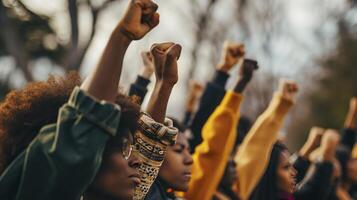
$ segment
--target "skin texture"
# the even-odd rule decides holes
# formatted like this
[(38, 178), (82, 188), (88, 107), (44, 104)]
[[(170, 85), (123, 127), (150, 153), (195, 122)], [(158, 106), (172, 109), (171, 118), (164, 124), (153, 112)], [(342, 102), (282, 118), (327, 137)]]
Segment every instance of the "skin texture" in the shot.
[(290, 154), (289, 152), (285, 150), (281, 153), (280, 158), (278, 169), (277, 168), (278, 189), (285, 192), (292, 193), (295, 191), (296, 183), (295, 177), (296, 177), (297, 172), (294, 167), (290, 164), (289, 160)]
[[(134, 189), (136, 185), (140, 183), (140, 175), (138, 169), (142, 162), (136, 157), (132, 153), (128, 160), (125, 159), (122, 153), (122, 148), (115, 146), (111, 148), (109, 155), (103, 162), (103, 164), (94, 181), (92, 187), (95, 192), (95, 194), (91, 197), (96, 196), (96, 198), (89, 198), (92, 199), (123, 199), (127, 200), (132, 199), (134, 193)], [(133, 142), (133, 138), (130, 133), (127, 138), (132, 145)]]
[(158, 122), (163, 123), (165, 118), (166, 111), (169, 98), (172, 90), (174, 86), (178, 80), (178, 69), (177, 60), (179, 59), (181, 51), (181, 46), (177, 44), (173, 43), (163, 43), (152, 45), (151, 50), (151, 54), (153, 58), (154, 65), (155, 71), (155, 77), (156, 79), (154, 89), (151, 96), (147, 107), (147, 111), (154, 120)]
[(168, 185), (170, 187), (176, 191), (187, 191), (189, 182), (191, 177), (191, 169), (193, 162), (187, 137), (183, 134), (179, 134), (177, 140), (176, 144), (168, 149), (165, 156), (165, 160), (160, 170), (159, 174), (160, 178), (164, 180)]

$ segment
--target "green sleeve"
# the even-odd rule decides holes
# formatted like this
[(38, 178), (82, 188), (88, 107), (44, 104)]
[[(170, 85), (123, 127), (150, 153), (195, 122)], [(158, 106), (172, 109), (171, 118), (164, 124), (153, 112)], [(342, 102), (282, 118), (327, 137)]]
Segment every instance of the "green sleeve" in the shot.
[(106, 143), (110, 136), (116, 135), (120, 118), (120, 108), (112, 104), (102, 102), (98, 102), (84, 93), (79, 88), (75, 88), (68, 102), (59, 111), (57, 123), (43, 127), (38, 135), (31, 143), (28, 147), (4, 172), (0, 177), (0, 199), (12, 199), (21, 200), (26, 199), (47, 200), (66, 199), (71, 200), (79, 199), (80, 197), (94, 178), (101, 164), (103, 151)]

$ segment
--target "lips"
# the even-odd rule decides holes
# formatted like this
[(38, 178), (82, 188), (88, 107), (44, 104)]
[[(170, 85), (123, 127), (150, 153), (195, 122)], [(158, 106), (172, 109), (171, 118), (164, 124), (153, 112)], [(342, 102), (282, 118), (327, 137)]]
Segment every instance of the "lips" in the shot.
[(191, 177), (191, 172), (185, 172), (184, 174), (183, 172), (183, 176), (185, 180), (186, 181), (190, 181)]
[(134, 174), (130, 176), (129, 177), (131, 181), (132, 181), (134, 185), (139, 185), (141, 181), (140, 176), (140, 174)]

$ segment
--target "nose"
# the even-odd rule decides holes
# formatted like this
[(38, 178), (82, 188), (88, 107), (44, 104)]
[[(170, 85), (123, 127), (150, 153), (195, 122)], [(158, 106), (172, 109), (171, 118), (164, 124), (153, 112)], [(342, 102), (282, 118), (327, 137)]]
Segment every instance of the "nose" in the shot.
[(186, 165), (192, 165), (193, 163), (193, 161), (192, 156), (188, 150), (186, 151), (185, 152), (184, 164)]
[(128, 160), (128, 163), (130, 167), (135, 168), (139, 168), (142, 164), (142, 162), (138, 155), (137, 156), (138, 152), (137, 151), (133, 151), (133, 152), (130, 156)]
[(296, 169), (294, 169), (296, 168), (292, 166), (292, 172), (291, 173), (293, 177), (296, 177), (297, 173), (298, 173)]

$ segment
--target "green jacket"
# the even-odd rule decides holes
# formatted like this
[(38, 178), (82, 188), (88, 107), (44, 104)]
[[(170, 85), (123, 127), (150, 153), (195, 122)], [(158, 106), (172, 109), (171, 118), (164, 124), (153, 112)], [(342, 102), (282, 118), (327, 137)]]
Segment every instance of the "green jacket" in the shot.
[(57, 123), (46, 126), (42, 128), (37, 136), (31, 143), (7, 168), (0, 176), (0, 200), (78, 200), (94, 178), (101, 164), (103, 152), (107, 141), (111, 135), (115, 136), (117, 132), (121, 112), (119, 107), (113, 104), (102, 102), (98, 102), (91, 98), (78, 88), (75, 88), (68, 102), (59, 111)]

